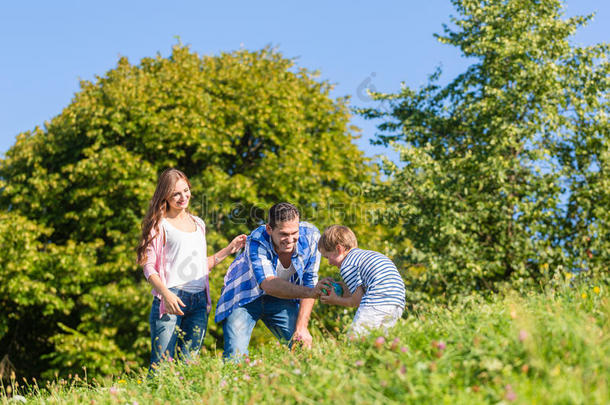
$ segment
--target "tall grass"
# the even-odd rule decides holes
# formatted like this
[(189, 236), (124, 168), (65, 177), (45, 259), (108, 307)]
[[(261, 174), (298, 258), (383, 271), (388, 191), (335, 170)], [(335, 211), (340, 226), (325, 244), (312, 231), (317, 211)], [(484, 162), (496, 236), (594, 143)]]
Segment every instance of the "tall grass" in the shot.
[(524, 296), (510, 295), (489, 300), (474, 296), (464, 298), (460, 304), (448, 307), (430, 306), (415, 313), (409, 313), (385, 338), (375, 333), (363, 340), (351, 341), (343, 337), (322, 336), (317, 338), (313, 349), (289, 351), (285, 347), (273, 344), (255, 348), (250, 358), (239, 364), (222, 362), (220, 350), (204, 351), (193, 364), (169, 363), (164, 365), (157, 378), (148, 381), (142, 372), (105, 382), (85, 381), (83, 376), (54, 382), (43, 387), (32, 385), (24, 389), (15, 382), (4, 385), (2, 403), (10, 402), (7, 391), (18, 392), (29, 403), (98, 403), (142, 404), (157, 403), (291, 403), (390, 404), (394, 403), (465, 404), (489, 403), (586, 404), (610, 403), (608, 384), (610, 377), (610, 304), (606, 285), (584, 285), (576, 288), (561, 287), (557, 290)]

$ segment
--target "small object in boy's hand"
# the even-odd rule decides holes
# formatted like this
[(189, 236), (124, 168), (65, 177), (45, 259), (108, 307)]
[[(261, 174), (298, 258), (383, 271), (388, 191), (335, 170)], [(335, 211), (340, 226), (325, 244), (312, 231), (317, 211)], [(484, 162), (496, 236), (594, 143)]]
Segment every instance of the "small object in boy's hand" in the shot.
[[(343, 295), (343, 290), (342, 286), (338, 283), (334, 282), (332, 282), (332, 285), (336, 294), (336, 295), (341, 296)], [(322, 289), (322, 291), (325, 295), (329, 295), (329, 293), (326, 289)]]

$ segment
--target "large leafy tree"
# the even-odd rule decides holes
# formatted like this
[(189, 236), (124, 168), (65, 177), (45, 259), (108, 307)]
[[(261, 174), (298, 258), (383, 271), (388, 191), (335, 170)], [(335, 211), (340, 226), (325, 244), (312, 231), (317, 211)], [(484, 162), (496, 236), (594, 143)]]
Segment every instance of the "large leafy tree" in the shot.
[[(193, 212), (207, 221), (210, 250), (219, 247), (235, 234), (247, 231), (260, 223), (270, 205), (281, 200), (295, 203), (320, 227), (344, 218), (344, 210), (361, 204), (360, 194), (346, 192), (347, 185), (369, 182), (374, 171), (354, 144), (346, 99), (331, 99), (331, 85), (317, 79), (314, 73), (297, 67), (272, 48), (254, 52), (243, 50), (204, 58), (178, 44), (169, 57), (146, 58), (136, 65), (121, 57), (116, 67), (92, 82), (81, 82), (81, 89), (62, 113), (42, 127), (21, 134), (0, 164), (1, 251), (0, 256), (0, 300), (3, 310), (0, 316), (0, 343), (20, 372), (27, 375), (79, 372), (86, 366), (91, 374), (110, 374), (146, 364), (149, 347), (147, 314), (150, 304), (149, 288), (135, 262), (135, 250), (141, 221), (153, 192), (158, 173), (169, 166), (185, 170), (193, 185)], [(212, 296), (218, 296), (224, 274), (221, 267), (211, 277)], [(220, 330), (211, 323), (210, 334), (218, 341)], [(353, 224), (365, 234), (366, 228)]]
[(429, 83), (418, 91), (405, 86), (398, 94), (376, 94), (380, 107), (361, 111), (365, 117), (383, 120), (377, 140), (384, 145), (396, 145), (401, 155), (401, 164), (385, 163), (390, 182), (373, 188), (372, 193), (388, 202), (388, 208), (379, 211), (380, 219), (402, 227), (402, 240), (411, 240), (401, 252), (401, 259), (412, 266), (410, 281), (415, 291), (430, 295), (447, 294), (451, 296), (467, 291), (480, 290), (494, 291), (509, 285), (520, 287), (546, 282), (556, 270), (571, 271), (577, 269), (602, 270), (610, 248), (608, 184), (608, 47), (604, 44), (582, 48), (571, 45), (570, 38), (590, 17), (563, 18), (560, 0), (504, 0), (500, 1), (454, 0), (458, 14), (438, 37), (441, 42), (457, 47), (472, 64), (447, 85), (440, 85), (440, 70), (432, 75)]

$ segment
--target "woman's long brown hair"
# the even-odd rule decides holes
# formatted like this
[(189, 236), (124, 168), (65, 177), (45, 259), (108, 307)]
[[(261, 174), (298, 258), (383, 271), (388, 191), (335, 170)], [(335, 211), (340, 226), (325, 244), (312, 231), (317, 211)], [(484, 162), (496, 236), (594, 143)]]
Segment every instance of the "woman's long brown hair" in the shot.
[(159, 232), (159, 223), (169, 209), (168, 199), (174, 191), (176, 183), (181, 179), (185, 180), (190, 189), (191, 185), (185, 174), (177, 169), (171, 168), (165, 170), (159, 177), (156, 188), (141, 226), (142, 232), (137, 249), (137, 262), (142, 265), (146, 260), (146, 250), (148, 246), (152, 241), (151, 232), (154, 229), (157, 236)]

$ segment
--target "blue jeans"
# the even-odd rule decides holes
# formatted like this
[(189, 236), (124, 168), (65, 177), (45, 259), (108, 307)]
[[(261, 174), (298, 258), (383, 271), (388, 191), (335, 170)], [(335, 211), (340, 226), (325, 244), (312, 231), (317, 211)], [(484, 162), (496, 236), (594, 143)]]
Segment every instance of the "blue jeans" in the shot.
[(299, 304), (289, 299), (283, 299), (274, 297), (267, 295), (263, 295), (252, 302), (237, 308), (227, 317), (223, 323), (224, 343), (224, 352), (223, 356), (226, 358), (236, 358), (240, 356), (248, 354), (248, 346), (254, 326), (259, 319), (263, 321), (270, 331), (284, 344), (289, 344), (295, 329), (299, 308)]
[(149, 318), (151, 334), (151, 353), (150, 368), (164, 360), (174, 359), (176, 346), (178, 346), (178, 357), (186, 360), (191, 358), (191, 354), (196, 354), (199, 350), (204, 338), (207, 326), (208, 315), (207, 310), (207, 297), (205, 292), (191, 293), (174, 288), (169, 289), (178, 296), (186, 306), (181, 308), (184, 315), (177, 315), (163, 314), (160, 318), (159, 313), (160, 299), (155, 296)]

